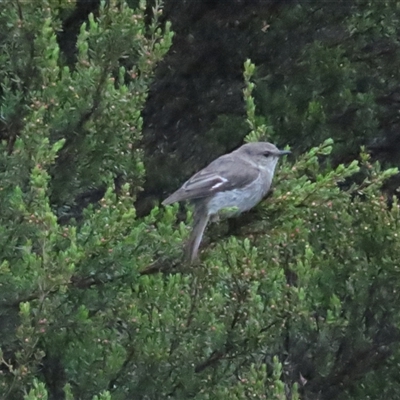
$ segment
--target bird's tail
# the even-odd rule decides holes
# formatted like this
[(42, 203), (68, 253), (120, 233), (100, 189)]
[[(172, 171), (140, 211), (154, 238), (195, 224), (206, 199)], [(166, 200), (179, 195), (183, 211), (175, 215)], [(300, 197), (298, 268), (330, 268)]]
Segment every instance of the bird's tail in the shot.
[(194, 222), (193, 229), (190, 236), (189, 240), (187, 244), (186, 253), (187, 260), (192, 264), (196, 259), (198, 254), (198, 250), (206, 227), (209, 220), (209, 216), (206, 207), (200, 207), (196, 207), (194, 215)]

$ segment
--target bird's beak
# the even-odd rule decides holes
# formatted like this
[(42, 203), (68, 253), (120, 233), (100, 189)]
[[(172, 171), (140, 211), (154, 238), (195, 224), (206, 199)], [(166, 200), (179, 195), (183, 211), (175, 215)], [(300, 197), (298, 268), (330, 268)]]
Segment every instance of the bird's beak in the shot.
[(291, 151), (287, 150), (280, 150), (277, 155), (280, 156), (291, 154)]

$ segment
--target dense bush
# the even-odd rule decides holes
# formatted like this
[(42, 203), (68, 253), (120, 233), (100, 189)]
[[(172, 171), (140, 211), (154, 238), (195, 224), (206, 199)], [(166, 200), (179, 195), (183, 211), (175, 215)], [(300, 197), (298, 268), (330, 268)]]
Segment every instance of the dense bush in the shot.
[[(153, 9), (152, 22), (145, 24), (145, 5), (132, 9), (119, 2), (104, 5), (82, 26), (77, 41), (76, 61), (71, 66), (59, 51), (56, 34), (70, 8), (68, 0), (45, 5), (41, 2), (5, 3), (1, 18), (1, 92), (1, 120), (0, 303), (0, 397), (6, 399), (191, 399), (334, 399), (398, 398), (400, 391), (397, 377), (399, 330), (399, 207), (395, 199), (390, 206), (380, 192), (382, 183), (397, 171), (380, 169), (379, 164), (372, 163), (364, 150), (350, 163), (332, 168), (326, 159), (334, 146), (330, 138), (306, 151), (296, 159), (282, 162), (276, 176), (274, 193), (257, 207), (253, 221), (237, 230), (236, 235), (222, 236), (205, 245), (199, 266), (190, 267), (181, 262), (182, 248), (189, 227), (177, 219), (178, 207), (156, 208), (145, 218), (137, 218), (133, 204), (145, 176), (140, 145), (141, 113), (154, 66), (168, 50), (172, 37), (167, 24), (161, 32), (158, 20), (160, 9)], [(260, 125), (255, 114), (251, 80), (254, 66), (245, 63), (245, 98), (251, 131), (248, 140), (258, 140), (275, 135), (271, 126)], [(310, 110), (318, 114), (318, 104)]]

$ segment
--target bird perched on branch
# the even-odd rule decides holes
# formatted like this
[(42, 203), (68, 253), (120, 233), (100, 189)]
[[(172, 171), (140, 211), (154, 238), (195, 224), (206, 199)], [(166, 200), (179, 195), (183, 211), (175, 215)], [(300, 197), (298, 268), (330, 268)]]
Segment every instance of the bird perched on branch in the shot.
[(228, 210), (227, 216), (237, 215), (252, 208), (261, 201), (270, 189), (277, 162), (282, 155), (289, 154), (291, 151), (280, 150), (273, 144), (266, 142), (255, 142), (245, 144), (236, 150), (218, 158), (194, 175), (177, 190), (162, 202), (164, 206), (172, 203), (189, 200), (194, 204), (194, 226), (187, 247), (187, 258), (191, 263), (196, 259), (205, 228), (210, 219), (214, 220), (223, 209)]

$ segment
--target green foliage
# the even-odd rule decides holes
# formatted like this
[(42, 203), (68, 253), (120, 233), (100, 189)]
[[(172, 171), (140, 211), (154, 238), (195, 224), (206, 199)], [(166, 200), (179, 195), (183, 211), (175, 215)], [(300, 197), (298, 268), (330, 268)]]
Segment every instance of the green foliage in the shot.
[[(23, 140), (25, 148), (20, 151), (21, 158), (36, 151), (39, 142), (47, 138), (51, 143), (62, 138), (65, 142), (52, 169), (51, 196), (53, 204), (63, 207), (74, 200), (77, 194), (103, 183), (107, 184), (115, 177), (122, 177), (134, 185), (136, 194), (139, 189), (144, 174), (140, 151), (136, 144), (140, 136), (142, 122), (140, 111), (146, 98), (151, 72), (170, 46), (172, 37), (167, 23), (163, 35), (158, 25), (159, 9), (155, 10), (155, 18), (148, 30), (144, 24), (144, 3), (139, 10), (129, 9), (122, 1), (120, 5), (107, 6), (103, 2), (96, 18), (91, 13), (88, 23), (84, 23), (77, 38), (77, 62), (73, 65), (65, 65), (62, 61), (56, 35), (61, 24), (58, 15), (59, 8), (69, 7), (69, 2), (65, 1), (58, 7), (45, 6), (42, 2), (29, 2), (20, 11), (27, 18), (17, 19), (16, 9), (10, 2), (3, 14), (4, 24), (12, 27), (3, 43), (3, 68), (0, 76), (3, 94), (1, 114), (9, 152), (16, 139)], [(17, 170), (8, 179), (19, 186), (27, 175), (27, 170)], [(13, 158), (18, 165), (28, 166), (25, 160)], [(29, 155), (31, 162), (36, 162), (34, 155)]]
[[(390, 207), (379, 191), (383, 183), (398, 171), (372, 163), (365, 149), (350, 162), (333, 167), (325, 161), (336, 147), (325, 130), (321, 144), (310, 146), (293, 163), (283, 159), (277, 172), (275, 192), (256, 209), (256, 219), (236, 233), (205, 246), (200, 267), (188, 267), (181, 262), (182, 248), (189, 226), (177, 222), (178, 207), (154, 208), (148, 216), (139, 219), (132, 205), (145, 175), (139, 142), (142, 123), (140, 115), (154, 67), (167, 50), (173, 37), (167, 24), (163, 32), (159, 27), (160, 4), (155, 5), (152, 22), (145, 24), (143, 1), (137, 10), (118, 2), (103, 3), (82, 27), (77, 39), (76, 64), (66, 65), (55, 38), (62, 19), (70, 10), (68, 1), (40, 3), (28, 1), (18, 8), (7, 2), (0, 18), (7, 28), (1, 35), (2, 117), (0, 243), (1, 254), (0, 273), (0, 397), (6, 399), (189, 399), (237, 399), (396, 398), (400, 390), (397, 380), (399, 329), (399, 205), (394, 198)], [(336, 61), (324, 62), (327, 49), (317, 44), (308, 50), (313, 57), (306, 69), (335, 82), (331, 102), (355, 95), (345, 89), (351, 70), (342, 75), (343, 52), (336, 50)], [(311, 94), (309, 101), (300, 107), (300, 88), (281, 107), (297, 111), (291, 126), (309, 130), (311, 136), (325, 125), (325, 98)], [(280, 131), (273, 118), (258, 118), (252, 96), (254, 65), (246, 61), (244, 74), (247, 117), (251, 132), (246, 140), (273, 139)], [(80, 193), (101, 184), (105, 187), (99, 201), (87, 206), (78, 220), (60, 218)], [(357, 100), (368, 103), (368, 96)], [(365, 30), (373, 27), (367, 20)]]
[[(61, 25), (60, 10), (66, 16), (71, 5), (66, 1), (55, 4), (39, 2), (7, 3), (2, 12), (2, 26), (7, 26), (1, 41), (2, 138), (0, 161), (2, 210), (0, 215), (2, 259), (0, 280), (1, 290), (0, 317), (4, 330), (1, 341), (2, 370), (0, 388), (0, 398), (15, 398), (26, 392), (26, 398), (44, 397), (44, 385), (33, 379), (41, 368), (45, 370), (54, 360), (69, 372), (68, 381), (81, 379), (80, 363), (86, 353), (89, 358), (87, 366), (101, 358), (103, 340), (107, 341), (102, 318), (98, 325), (87, 322), (102, 308), (108, 296), (102, 290), (95, 294), (89, 289), (93, 285), (107, 286), (107, 282), (136, 281), (140, 270), (152, 262), (153, 249), (162, 238), (156, 231), (154, 213), (144, 221), (137, 221), (132, 204), (141, 184), (144, 174), (141, 152), (138, 147), (142, 123), (140, 111), (143, 106), (154, 67), (170, 47), (172, 36), (167, 23), (162, 33), (158, 20), (161, 10), (157, 5), (152, 23), (148, 27), (144, 21), (145, 4), (141, 3), (140, 9), (130, 9), (122, 2), (101, 5), (96, 16), (90, 14), (88, 23), (83, 24), (77, 39), (77, 57), (75, 65), (66, 65), (60, 52), (56, 36)], [(81, 222), (61, 225), (58, 218), (75, 201), (76, 195), (100, 184), (108, 187), (99, 205), (88, 207)], [(87, 376), (80, 385), (70, 385), (69, 393), (85, 393), (85, 385), (93, 388), (93, 394), (100, 392), (103, 386), (97, 384), (116, 370), (125, 352), (116, 342), (107, 360), (111, 369), (94, 380)], [(115, 284), (108, 300), (117, 297), (119, 284)], [(115, 193), (114, 181), (118, 178), (120, 183)], [(42, 376), (49, 387), (52, 378)], [(85, 336), (98, 334), (102, 339)], [(72, 336), (78, 339), (76, 344), (71, 342)], [(145, 254), (137, 249), (147, 248)], [(110, 318), (113, 308), (106, 312)], [(31, 381), (34, 387), (27, 391)], [(108, 398), (105, 392), (99, 398)], [(64, 380), (56, 385), (67, 384)], [(15, 317), (19, 307), (19, 318)]]
[(268, 21), (270, 28), (264, 36), (263, 45), (268, 49), (270, 57), (260, 67), (257, 74), (255, 95), (259, 114), (267, 116), (274, 129), (273, 141), (284, 144), (290, 143), (295, 150), (301, 152), (329, 138), (335, 139), (334, 159), (340, 161), (355, 156), (361, 144), (373, 144), (380, 141), (384, 142), (391, 127), (396, 124), (395, 108), (390, 106), (390, 99), (383, 101), (398, 88), (399, 71), (396, 67), (400, 59), (397, 37), (393, 33), (397, 28), (400, 12), (397, 2), (359, 0), (350, 2), (339, 0), (335, 2), (320, 0), (303, 2), (287, 7)]

